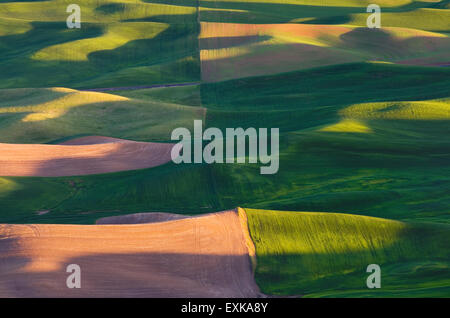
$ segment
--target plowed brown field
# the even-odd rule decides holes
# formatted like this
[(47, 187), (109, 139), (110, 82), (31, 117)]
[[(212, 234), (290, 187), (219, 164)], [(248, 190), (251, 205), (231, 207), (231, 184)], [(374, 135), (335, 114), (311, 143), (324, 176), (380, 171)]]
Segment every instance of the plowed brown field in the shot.
[(98, 136), (90, 136), (72, 140), (59, 145), (35, 144), (8, 144), (0, 143), (0, 176), (32, 176), (51, 177), (96, 174), (148, 168), (164, 164), (171, 160), (171, 150), (174, 144), (162, 143), (138, 142)]
[[(244, 234), (247, 230), (241, 224), (236, 210), (151, 224), (114, 225), (0, 225), (0, 297), (257, 297), (261, 295), (253, 277), (249, 254)], [(70, 274), (65, 272), (69, 264), (78, 264), (81, 269), (81, 288), (68, 289), (65, 281)]]

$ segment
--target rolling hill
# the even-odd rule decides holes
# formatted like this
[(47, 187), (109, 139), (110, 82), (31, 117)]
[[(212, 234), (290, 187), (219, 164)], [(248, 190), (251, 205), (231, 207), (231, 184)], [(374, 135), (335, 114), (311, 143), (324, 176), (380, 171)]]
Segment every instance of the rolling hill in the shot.
[[(450, 246), (447, 239), (450, 234), (448, 225), (412, 224), (384, 219), (345, 214), (302, 212), (291, 212), (245, 209), (248, 219), (250, 234), (255, 244), (257, 263), (255, 278), (264, 293), (283, 295), (300, 295), (304, 297), (443, 297), (449, 293), (449, 252)], [(367, 276), (366, 269), (369, 264), (379, 264), (382, 274), (381, 289), (369, 290), (365, 284)]]
[[(382, 10), (381, 29), (366, 28), (368, 0), (83, 0), (81, 29), (68, 29), (66, 24), (68, 0), (24, 1), (0, 0), (0, 250), (0, 295), (10, 296), (16, 281), (29, 292), (15, 296), (39, 296), (39, 287), (18, 278), (22, 269), (30, 280), (41, 279), (58, 290), (51, 273), (67, 260), (78, 260), (93, 270), (91, 295), (116, 296), (121, 292), (102, 283), (102, 265), (118, 262), (108, 273), (122, 272), (120, 283), (129, 296), (260, 296), (258, 287), (267, 295), (313, 297), (449, 297), (450, 153), (450, 0), (377, 0)], [(194, 120), (202, 120), (205, 128), (280, 128), (280, 161), (277, 175), (260, 175), (260, 164), (174, 164), (168, 154), (171, 132), (180, 126), (192, 129)], [(366, 267), (372, 263), (382, 265), (382, 290), (370, 290), (365, 287)], [(239, 244), (231, 246), (225, 240), (215, 243), (230, 224)], [(240, 226), (246, 212), (250, 237), (242, 237)], [(197, 242), (219, 244), (223, 254), (218, 254)], [(186, 276), (178, 265), (185, 262), (196, 272)], [(243, 293), (235, 272), (244, 272), (246, 282)], [(148, 277), (148, 265), (167, 279)], [(159, 285), (152, 288), (140, 278), (156, 279)], [(172, 250), (163, 250), (161, 240), (171, 242)], [(179, 264), (168, 271), (161, 270), (167, 262)], [(64, 247), (69, 242), (79, 242), (72, 252)], [(255, 285), (250, 274), (250, 260), (255, 266)], [(133, 224), (136, 220), (161, 222), (150, 224)], [(249, 246), (250, 238), (255, 247), (255, 256)], [(219, 210), (227, 213), (201, 216)], [(97, 225), (103, 222), (128, 224)], [(239, 206), (239, 214), (229, 211)]]

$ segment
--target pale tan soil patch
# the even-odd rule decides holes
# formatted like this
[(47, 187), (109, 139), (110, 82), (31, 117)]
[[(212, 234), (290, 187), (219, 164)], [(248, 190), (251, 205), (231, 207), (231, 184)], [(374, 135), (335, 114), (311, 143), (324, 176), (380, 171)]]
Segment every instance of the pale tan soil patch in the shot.
[(162, 143), (139, 142), (96, 136), (91, 136), (68, 141), (60, 145), (28, 144), (8, 144), (0, 143), (0, 176), (32, 176), (51, 177), (96, 174), (148, 168), (165, 164), (171, 160), (171, 150), (174, 144)]
[(290, 24), (251, 24), (229, 23), (201, 22), (201, 29), (200, 38), (223, 37), (231, 37), (246, 36), (266, 34), (279, 34), (280, 32), (284, 32), (288, 34), (300, 36), (317, 37), (322, 36), (338, 36), (352, 30), (352, 28), (343, 26), (327, 25)]
[[(0, 297), (256, 297), (263, 296), (254, 281), (247, 247), (237, 212), (233, 210), (177, 220), (152, 224), (118, 225), (0, 225)], [(66, 269), (69, 264), (78, 264), (81, 268), (81, 289), (67, 289), (66, 280), (70, 273), (66, 273)]]

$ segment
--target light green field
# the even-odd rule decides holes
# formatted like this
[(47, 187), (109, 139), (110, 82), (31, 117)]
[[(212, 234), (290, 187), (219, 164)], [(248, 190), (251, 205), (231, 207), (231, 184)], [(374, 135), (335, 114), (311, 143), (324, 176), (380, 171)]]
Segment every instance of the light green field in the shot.
[[(200, 15), (201, 21), (212, 22), (257, 23), (285, 23), (342, 24), (365, 26), (368, 15), (366, 11), (368, 5), (374, 3), (370, 1), (348, 0), (321, 1), (309, 0), (285, 0), (268, 0), (264, 1), (254, 0), (249, 1), (227, 0), (216, 1), (212, 0), (200, 0)], [(382, 26), (387, 27), (398, 27), (413, 28), (425, 30), (446, 32), (450, 30), (449, 14), (448, 10), (450, 2), (447, 0), (437, 1), (387, 0), (375, 2), (381, 7), (382, 13)], [(180, 0), (159, 0), (164, 3), (175, 3), (182, 4), (187, 2)]]
[[(301, 295), (307, 297), (327, 296), (334, 297), (443, 297), (448, 296), (450, 279), (448, 273), (450, 269), (450, 245), (448, 239), (450, 232), (450, 226), (417, 224), (410, 224), (391, 220), (344, 214), (301, 212), (286, 212), (263, 210), (246, 209), (250, 233), (256, 248), (257, 264), (255, 278), (264, 293), (280, 295)], [(369, 264), (378, 264), (381, 268), (381, 290), (369, 290), (366, 285), (366, 280), (370, 273), (366, 273), (366, 269)]]
[(198, 29), (196, 8), (149, 3), (142, 1), (98, 1), (86, 0), (81, 4), (82, 18), (82, 29), (67, 29), (66, 22), (68, 15), (65, 8), (74, 1), (62, 0), (19, 2), (0, 1), (0, 47), (2, 54), (0, 65), (0, 88), (61, 86), (75, 88), (84, 88), (145, 85), (160, 83), (167, 83), (196, 81), (200, 78), (197, 39)]
[(159, 101), (130, 98), (105, 93), (80, 91), (62, 88), (37, 88), (33, 89), (0, 89), (0, 142), (17, 143), (46, 143), (74, 136), (87, 135), (97, 135), (143, 141), (160, 141), (169, 140), (171, 131), (178, 127), (192, 127), (194, 119), (204, 119), (205, 110), (199, 107), (193, 107)]
[[(417, 29), (439, 32), (449, 32), (450, 28), (450, 12), (447, 8), (443, 9), (427, 8), (421, 8), (416, 10), (401, 12), (387, 12), (382, 14), (382, 25), (392, 27), (407, 27)], [(366, 26), (367, 14), (363, 14), (353, 14), (348, 17), (349, 21), (346, 23), (355, 25)]]

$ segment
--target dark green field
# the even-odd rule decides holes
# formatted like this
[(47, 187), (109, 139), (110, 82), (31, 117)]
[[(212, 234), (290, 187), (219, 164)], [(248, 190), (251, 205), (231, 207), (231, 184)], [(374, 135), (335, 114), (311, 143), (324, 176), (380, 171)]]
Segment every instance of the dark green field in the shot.
[[(247, 208), (250, 230), (257, 252), (256, 280), (264, 293), (321, 297), (449, 297), (450, 177), (450, 1), (380, 0), (383, 27), (389, 28), (367, 40), (357, 31), (365, 28), (369, 1), (345, 0), (315, 1), (309, 0), (213, 1), (169, 0), (83, 1), (82, 28), (70, 30), (65, 25), (67, 0), (21, 2), (0, 0), (0, 143), (52, 144), (81, 136), (98, 135), (140, 141), (168, 142), (173, 129), (180, 127), (192, 128), (194, 119), (203, 120), (205, 127), (280, 128), (280, 168), (276, 175), (260, 175), (260, 164), (167, 164), (154, 168), (97, 175), (66, 177), (0, 177), (0, 223), (47, 223), (92, 224), (101, 217), (141, 212), (168, 212), (192, 215), (241, 207)], [(259, 34), (257, 41), (245, 32), (253, 26), (266, 24), (313, 25), (313, 32), (322, 29), (323, 25), (352, 28), (352, 34), (329, 36), (304, 33), (284, 33), (279, 30), (270, 36)], [(283, 47), (294, 47), (310, 59), (317, 50), (337, 50), (350, 62), (327, 61), (327, 55), (318, 55), (313, 68), (296, 61), (288, 72), (279, 72), (270, 63), (284, 57)], [(233, 36), (200, 38), (203, 23), (235, 23), (248, 25)], [(365, 286), (365, 266), (371, 263), (381, 264), (386, 276), (381, 291), (369, 291)], [(230, 80), (205, 80), (205, 66), (220, 64), (233, 75)], [(248, 75), (240, 69), (252, 60), (266, 75)], [(139, 86), (190, 82), (188, 86), (148, 88)], [(100, 94), (82, 90), (116, 87)], [(273, 212), (264, 210), (311, 211), (315, 213)], [(202, 40), (215, 45), (214, 49), (201, 47)], [(267, 59), (257, 60), (261, 51)], [(208, 70), (208, 79), (216, 74)]]

